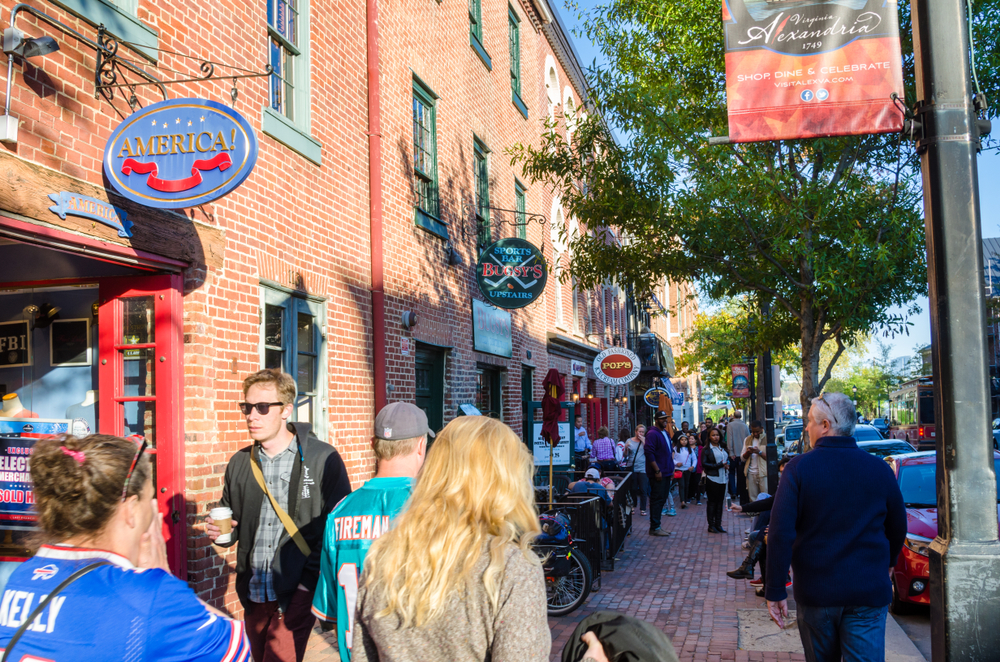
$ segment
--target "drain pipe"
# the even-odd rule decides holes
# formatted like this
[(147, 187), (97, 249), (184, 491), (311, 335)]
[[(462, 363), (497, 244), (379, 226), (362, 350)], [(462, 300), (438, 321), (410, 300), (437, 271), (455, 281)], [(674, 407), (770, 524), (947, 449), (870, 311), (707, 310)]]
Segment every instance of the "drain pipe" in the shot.
[(372, 347), (375, 415), (385, 406), (387, 398), (384, 280), (382, 197), (380, 105), (379, 64), (378, 0), (366, 0), (367, 10), (367, 30), (368, 108), (370, 227), (372, 319)]

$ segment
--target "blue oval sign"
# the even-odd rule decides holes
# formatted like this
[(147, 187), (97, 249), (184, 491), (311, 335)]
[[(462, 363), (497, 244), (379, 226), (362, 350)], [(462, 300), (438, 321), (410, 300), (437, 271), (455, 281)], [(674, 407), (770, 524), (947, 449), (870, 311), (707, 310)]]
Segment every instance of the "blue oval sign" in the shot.
[(106, 145), (104, 161), (105, 172), (116, 191), (126, 198), (149, 207), (172, 209), (196, 206), (224, 196), (240, 185), (250, 174), (256, 162), (258, 151), (257, 138), (247, 120), (233, 109), (214, 101), (199, 99), (177, 99), (156, 103), (133, 114), (119, 125)]

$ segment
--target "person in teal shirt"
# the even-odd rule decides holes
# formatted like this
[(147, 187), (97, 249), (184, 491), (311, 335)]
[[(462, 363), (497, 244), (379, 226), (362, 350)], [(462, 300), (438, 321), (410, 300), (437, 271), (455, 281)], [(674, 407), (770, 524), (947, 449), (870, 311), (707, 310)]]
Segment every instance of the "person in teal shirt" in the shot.
[(377, 461), (376, 475), (341, 501), (328, 516), (324, 534), (319, 580), (313, 601), (312, 612), (329, 629), (336, 625), (338, 646), (341, 660), (350, 662), (353, 637), (355, 608), (364, 559), (371, 544), (391, 527), (392, 519), (402, 511), (406, 505), (427, 450), (427, 439), (435, 434), (428, 428), (426, 413), (411, 403), (396, 402), (384, 407), (375, 419), (375, 435), (372, 444)]

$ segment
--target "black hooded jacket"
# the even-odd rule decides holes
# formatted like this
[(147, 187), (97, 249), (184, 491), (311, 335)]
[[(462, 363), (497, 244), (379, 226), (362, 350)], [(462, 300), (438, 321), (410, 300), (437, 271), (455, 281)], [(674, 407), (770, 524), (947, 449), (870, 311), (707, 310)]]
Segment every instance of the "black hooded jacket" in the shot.
[[(321, 441), (311, 432), (311, 425), (303, 423), (289, 423), (289, 427), (296, 435), (299, 448), (299, 458), (292, 470), (288, 499), (288, 513), (312, 551), (307, 559), (285, 531), (272, 561), (273, 584), (280, 610), (285, 610), (300, 583), (312, 592), (318, 582), (323, 535), (327, 516), (341, 499), (352, 492), (345, 465), (334, 447)], [(252, 573), (250, 559), (259, 522), (260, 508), (266, 496), (254, 478), (251, 468), (251, 451), (257, 443), (239, 451), (230, 459), (225, 474), (222, 499), (220, 505), (231, 508), (238, 525), (234, 528), (231, 542), (221, 546), (227, 547), (238, 542), (236, 592), (244, 608), (252, 604), (247, 594)]]

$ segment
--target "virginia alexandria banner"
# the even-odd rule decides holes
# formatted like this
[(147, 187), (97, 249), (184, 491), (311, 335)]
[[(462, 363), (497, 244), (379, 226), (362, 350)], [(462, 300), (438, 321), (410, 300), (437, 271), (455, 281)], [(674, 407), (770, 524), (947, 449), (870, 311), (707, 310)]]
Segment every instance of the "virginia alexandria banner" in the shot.
[(730, 141), (741, 142), (892, 132), (902, 129), (902, 116), (889, 96), (894, 92), (902, 96), (903, 90), (897, 2), (886, 0), (723, 0), (723, 20), (725, 28), (727, 93)]

